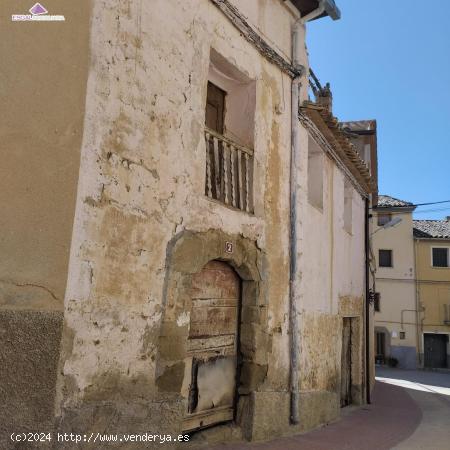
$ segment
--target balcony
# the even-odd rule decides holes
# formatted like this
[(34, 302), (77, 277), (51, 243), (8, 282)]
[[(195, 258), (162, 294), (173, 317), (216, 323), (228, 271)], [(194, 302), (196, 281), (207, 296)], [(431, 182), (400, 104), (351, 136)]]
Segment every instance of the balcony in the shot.
[(205, 127), (206, 163), (205, 195), (226, 205), (249, 213), (253, 213), (253, 197), (252, 193), (253, 175), (253, 150), (247, 148), (238, 144), (209, 128)]

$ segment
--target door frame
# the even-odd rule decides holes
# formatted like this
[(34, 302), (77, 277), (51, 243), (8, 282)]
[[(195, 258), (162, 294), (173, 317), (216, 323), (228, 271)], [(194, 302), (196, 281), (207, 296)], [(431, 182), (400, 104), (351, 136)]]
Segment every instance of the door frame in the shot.
[(426, 368), (425, 363), (425, 334), (433, 334), (446, 335), (447, 337), (446, 349), (447, 367), (448, 369), (449, 363), (448, 365), (449, 357), (449, 353), (447, 353), (449, 345), (450, 339), (450, 332), (440, 331), (423, 331), (421, 337), (421, 343), (423, 354), (423, 368)]
[[(242, 299), (242, 279), (233, 267), (226, 261), (220, 259), (216, 259), (207, 262), (199, 272), (203, 271), (208, 263), (212, 261), (222, 262), (232, 270), (238, 282), (236, 305), (236, 317), (235, 340), (235, 358), (234, 381), (232, 408), (232, 417), (229, 419), (224, 406), (197, 413), (189, 414), (189, 398), (183, 421), (184, 424), (189, 423), (189, 419), (193, 419), (190, 421), (195, 423), (195, 419), (204, 416), (208, 419), (208, 416), (214, 416), (214, 411), (215, 411), (224, 418), (216, 421), (209, 421), (205, 424), (201, 421), (201, 425), (191, 429), (184, 429), (183, 432), (193, 433), (206, 428), (212, 427), (217, 425), (235, 420), (237, 411), (240, 368), (242, 360), (240, 356), (241, 347), (240, 342), (241, 317)], [(192, 358), (191, 365), (195, 358), (195, 353), (189, 355), (188, 358)], [(190, 376), (186, 372), (185, 376)]]
[[(341, 337), (341, 373), (340, 396), (340, 404), (341, 408), (349, 406), (353, 403), (352, 392), (352, 387), (353, 357), (352, 359), (353, 342), (354, 336), (353, 338), (354, 330), (353, 317), (344, 316), (341, 320), (342, 320)], [(348, 364), (348, 368), (346, 366), (345, 370), (349, 369), (348, 370), (347, 390), (348, 403), (344, 405), (342, 403), (343, 400), (342, 395), (342, 384), (343, 374), (344, 368), (342, 362), (343, 362), (344, 340), (344, 331), (346, 321), (348, 324), (348, 330), (349, 334), (348, 339), (348, 348), (346, 351), (348, 358), (345, 362)]]
[[(386, 357), (387, 353), (386, 336), (386, 332), (384, 331), (379, 331), (375, 330), (375, 360), (376, 358), (381, 356), (382, 358), (382, 363), (384, 364)], [(382, 348), (380, 353), (379, 344), (380, 343)], [(383, 336), (380, 339), (379, 336)]]
[[(157, 358), (155, 364), (157, 396), (174, 407), (177, 412), (179, 430), (181, 430), (187, 400), (185, 387), (183, 383), (186, 367), (188, 327), (187, 317), (191, 307), (190, 287), (192, 283), (192, 276), (200, 270), (208, 261), (217, 260), (230, 264), (241, 280), (241, 289), (239, 313), (238, 366), (239, 370), (236, 374), (238, 381), (237, 386), (234, 424), (241, 429), (244, 437), (250, 439), (257, 426), (255, 410), (257, 406), (253, 400), (254, 393), (258, 392), (264, 381), (262, 374), (267, 373), (269, 362), (269, 353), (260, 347), (255, 350), (254, 343), (261, 340), (261, 336), (266, 336), (268, 324), (267, 303), (267, 287), (262, 277), (265, 257), (254, 241), (239, 235), (231, 235), (220, 230), (211, 230), (204, 232), (198, 232), (183, 230), (172, 239), (167, 247), (161, 323), (159, 331)], [(259, 314), (253, 314), (254, 309)]]

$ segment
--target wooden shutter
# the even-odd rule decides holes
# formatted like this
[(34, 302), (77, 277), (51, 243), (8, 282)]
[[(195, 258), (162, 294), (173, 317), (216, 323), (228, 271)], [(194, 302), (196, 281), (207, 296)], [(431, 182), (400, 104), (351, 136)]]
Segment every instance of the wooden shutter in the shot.
[(223, 134), (224, 130), (224, 119), (225, 97), (226, 93), (221, 89), (210, 82), (208, 82), (207, 89), (206, 115), (205, 119), (205, 123), (207, 127), (215, 131), (220, 134)]

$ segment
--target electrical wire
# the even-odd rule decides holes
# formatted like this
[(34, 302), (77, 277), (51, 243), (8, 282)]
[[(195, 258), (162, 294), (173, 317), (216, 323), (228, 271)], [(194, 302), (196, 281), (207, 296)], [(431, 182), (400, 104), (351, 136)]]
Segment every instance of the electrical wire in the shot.
[(413, 215), (414, 214), (419, 214), (423, 213), (434, 212), (445, 211), (450, 210), (450, 207), (445, 208), (433, 209), (418, 211), (414, 211)]

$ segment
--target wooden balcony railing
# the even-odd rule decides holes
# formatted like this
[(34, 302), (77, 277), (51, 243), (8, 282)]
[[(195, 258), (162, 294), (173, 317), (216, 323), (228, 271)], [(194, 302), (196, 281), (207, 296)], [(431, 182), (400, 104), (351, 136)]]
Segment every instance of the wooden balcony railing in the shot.
[(253, 194), (252, 190), (253, 178), (253, 151), (235, 143), (229, 139), (208, 128), (205, 128), (206, 160), (206, 171), (205, 194), (209, 197), (217, 200), (225, 204), (244, 211), (251, 213), (253, 212)]

